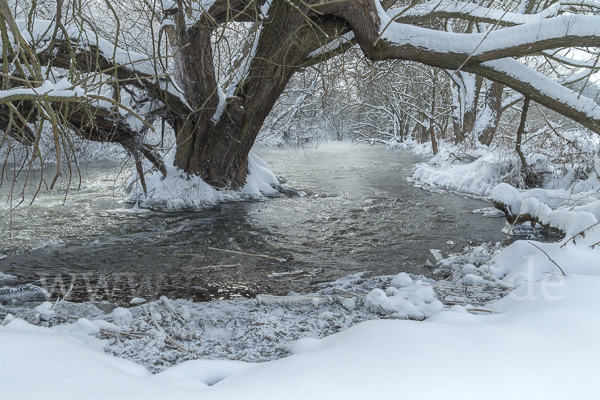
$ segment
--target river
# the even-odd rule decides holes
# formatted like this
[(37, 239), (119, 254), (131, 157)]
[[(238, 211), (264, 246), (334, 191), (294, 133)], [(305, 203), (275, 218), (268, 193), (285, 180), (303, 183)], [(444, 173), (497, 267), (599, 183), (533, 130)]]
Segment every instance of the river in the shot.
[[(407, 180), (421, 158), (407, 151), (390, 151), (381, 146), (355, 145), (347, 143), (326, 143), (293, 149), (256, 148), (255, 152), (278, 174), (288, 179), (287, 184), (305, 192), (305, 196), (220, 204), (201, 211), (169, 212), (141, 210), (126, 202), (120, 187), (128, 172), (115, 165), (94, 163), (83, 167), (81, 188), (60, 188), (51, 192), (41, 191), (31, 207), (21, 207), (9, 218), (1, 219), (0, 271), (17, 277), (15, 284), (29, 283), (44, 286), (56, 297), (69, 291), (71, 301), (104, 300), (125, 304), (134, 297), (155, 298), (161, 295), (198, 301), (254, 295), (258, 293), (284, 294), (312, 290), (317, 283), (364, 271), (377, 275), (405, 272), (432, 275), (427, 260), (434, 261), (429, 249), (447, 250), (455, 245), (501, 240), (504, 218), (484, 218), (472, 210), (489, 207), (489, 203), (456, 195), (436, 193), (417, 188)], [(8, 206), (6, 185), (2, 190), (4, 212)]]

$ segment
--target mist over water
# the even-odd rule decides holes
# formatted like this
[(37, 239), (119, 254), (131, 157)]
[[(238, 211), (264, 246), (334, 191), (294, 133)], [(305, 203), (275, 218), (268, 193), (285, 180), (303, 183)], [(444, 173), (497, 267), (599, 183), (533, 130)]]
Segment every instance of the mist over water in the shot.
[[(375, 274), (395, 274), (402, 271), (430, 275), (426, 262), (433, 259), (428, 249), (448, 250), (450, 241), (463, 245), (472, 242), (501, 241), (504, 219), (483, 217), (471, 211), (491, 204), (455, 195), (434, 193), (417, 188), (407, 180), (420, 158), (407, 151), (389, 151), (384, 148), (344, 143), (327, 143), (298, 149), (255, 148), (255, 152), (268, 163), (275, 173), (288, 179), (288, 185), (305, 192), (306, 196), (220, 204), (204, 210), (171, 212), (140, 210), (125, 201), (120, 187), (129, 174), (119, 166), (95, 164), (84, 167), (80, 191), (71, 188), (65, 201), (66, 187), (51, 192), (41, 191), (32, 207), (22, 207), (15, 212), (11, 221), (5, 217), (1, 222), (0, 254), (7, 255), (0, 262), (0, 271), (17, 276), (18, 282), (44, 285), (56, 295), (72, 286), (69, 298), (74, 301), (105, 300), (126, 303), (133, 297), (153, 298), (163, 295), (200, 301), (264, 293), (279, 294), (312, 290), (316, 283), (363, 271)], [(2, 198), (7, 199), (7, 187), (3, 187)], [(2, 203), (2, 211), (8, 210), (8, 204)]]

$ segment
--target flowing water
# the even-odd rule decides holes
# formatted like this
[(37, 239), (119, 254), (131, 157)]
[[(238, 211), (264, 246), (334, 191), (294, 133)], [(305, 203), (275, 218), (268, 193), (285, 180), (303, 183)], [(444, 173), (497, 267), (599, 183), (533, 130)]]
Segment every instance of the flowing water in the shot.
[[(484, 202), (455, 195), (434, 193), (417, 188), (407, 180), (420, 158), (407, 151), (389, 151), (384, 148), (344, 143), (329, 143), (298, 149), (254, 149), (277, 174), (286, 177), (289, 185), (305, 192), (305, 196), (220, 204), (202, 211), (168, 212), (141, 210), (125, 202), (119, 188), (128, 173), (117, 166), (94, 164), (83, 167), (81, 188), (59, 189), (49, 192), (41, 191), (32, 207), (21, 206), (10, 218), (0, 220), (0, 271), (17, 277), (15, 284), (29, 283), (45, 287), (55, 298), (68, 292), (72, 301), (101, 300), (126, 303), (134, 297), (155, 298), (162, 295), (199, 301), (265, 293), (280, 294), (310, 290), (320, 282), (363, 271), (375, 274), (394, 274), (403, 271), (430, 276), (429, 260), (434, 261), (428, 249), (448, 250), (454, 244), (501, 240), (504, 219), (483, 217), (472, 210), (491, 206)], [(2, 200), (6, 201), (8, 186), (2, 188)]]

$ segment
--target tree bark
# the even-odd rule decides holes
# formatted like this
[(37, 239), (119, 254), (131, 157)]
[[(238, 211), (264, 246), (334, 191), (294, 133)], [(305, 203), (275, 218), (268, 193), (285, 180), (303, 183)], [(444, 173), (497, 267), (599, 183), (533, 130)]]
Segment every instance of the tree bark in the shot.
[[(308, 29), (308, 8), (300, 2), (294, 5), (284, 1), (275, 0), (270, 8), (268, 16), (264, 22), (257, 48), (246, 77), (238, 86), (233, 97), (228, 99), (223, 113), (216, 123), (208, 118), (213, 115), (217, 105), (216, 83), (199, 88), (187, 84), (184, 89), (187, 94), (189, 90), (209, 94), (202, 97), (197, 97), (193, 106), (198, 108), (195, 119), (182, 117), (177, 120), (177, 149), (175, 165), (188, 173), (201, 176), (204, 181), (215, 187), (236, 189), (244, 185), (247, 173), (248, 155), (265, 120), (294, 73), (301, 67), (312, 49), (306, 43), (314, 39)], [(195, 81), (208, 73), (214, 76), (214, 70), (198, 70), (200, 62), (212, 63), (212, 59), (207, 48), (203, 47), (199, 53), (207, 55), (200, 60), (196, 59), (189, 67), (184, 69), (184, 81)], [(208, 34), (204, 40), (205, 47), (210, 44)], [(194, 50), (191, 54), (198, 54), (198, 50)], [(190, 58), (189, 53), (181, 56)]]

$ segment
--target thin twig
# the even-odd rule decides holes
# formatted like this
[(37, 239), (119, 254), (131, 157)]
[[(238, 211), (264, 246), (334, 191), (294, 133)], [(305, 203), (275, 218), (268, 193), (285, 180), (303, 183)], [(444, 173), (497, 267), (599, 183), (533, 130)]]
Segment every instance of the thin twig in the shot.
[(532, 242), (527, 242), (532, 245), (544, 253), (553, 264), (557, 266), (564, 276), (566, 276), (565, 272), (546, 252)]
[(183, 351), (188, 352), (188, 351), (185, 347), (181, 345), (176, 341), (168, 334), (166, 332), (158, 323), (155, 318), (154, 315), (152, 306), (150, 306), (150, 318), (153, 323), (160, 332), (164, 334), (166, 339), (178, 348), (182, 350)]
[(206, 256), (201, 254), (185, 253), (173, 253), (176, 255), (188, 256), (199, 257), (206, 257)]
[(170, 311), (176, 318), (181, 323), (186, 327), (197, 337), (197, 335), (196, 331), (189, 326), (181, 314), (176, 310), (175, 310), (170, 301), (166, 296), (162, 296), (161, 295), (160, 300), (168, 311)]
[(600, 221), (584, 229), (573, 236), (566, 241), (561, 246), (561, 248), (564, 248), (571, 240), (575, 241), (573, 240), (578, 236), (586, 237), (585, 236), (585, 232), (590, 229), (598, 225), (600, 225)]

